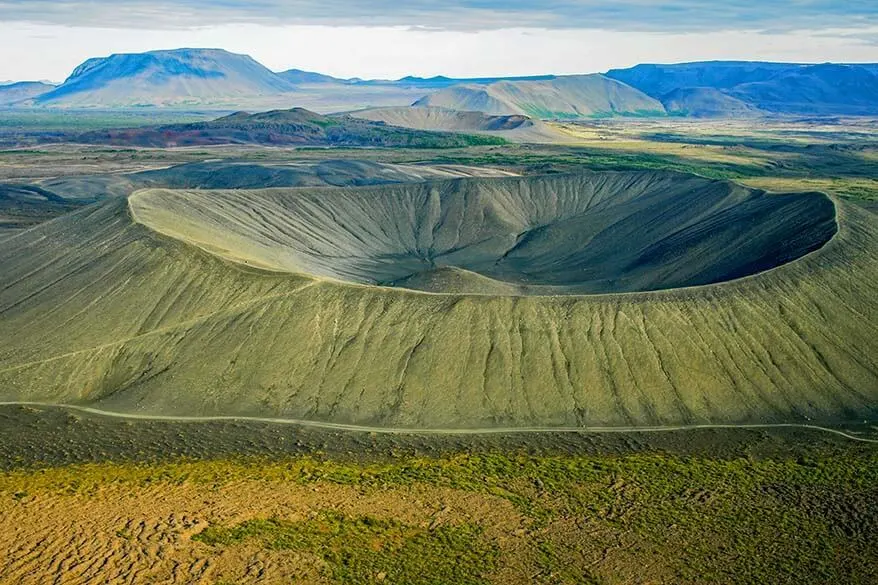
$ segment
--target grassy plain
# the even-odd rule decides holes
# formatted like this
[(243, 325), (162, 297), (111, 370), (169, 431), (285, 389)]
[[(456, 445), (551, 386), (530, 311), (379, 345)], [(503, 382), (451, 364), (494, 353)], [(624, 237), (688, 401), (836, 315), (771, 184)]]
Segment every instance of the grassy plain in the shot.
[[(57, 578), (61, 583), (174, 581), (208, 583), (549, 583), (873, 583), (876, 577), (878, 511), (872, 504), (878, 494), (878, 453), (873, 445), (807, 430), (703, 431), (655, 434), (555, 434), (454, 437), (334, 432), (255, 424), (128, 422), (50, 409), (42, 411), (4, 408), (0, 475), (2, 583), (38, 583)], [(182, 460), (157, 448), (165, 440), (192, 448)], [(272, 456), (243, 456), (249, 443), (277, 449)], [(22, 428), (39, 428), (53, 420), (49, 436), (22, 435)], [(33, 458), (39, 453), (67, 454), (50, 465)], [(874, 427), (848, 429), (860, 437), (878, 436)], [(138, 441), (118, 442), (118, 434)]]
[[(751, 187), (782, 192), (820, 191), (870, 206), (878, 199), (878, 144), (875, 119), (782, 119), (771, 121), (719, 121), (668, 119), (597, 120), (580, 123), (554, 123), (551, 128), (572, 144), (516, 144), (435, 150), (417, 149), (286, 148), (280, 147), (227, 146), (163, 149), (100, 147), (68, 144), (28, 146), (28, 140), (46, 131), (60, 134), (118, 126), (127, 126), (203, 120), (208, 114), (170, 111), (158, 117), (140, 112), (117, 113), (96, 111), (83, 113), (32, 113), (3, 116), (0, 125), (0, 143), (9, 145), (0, 151), (0, 183), (41, 186), (65, 198), (59, 179), (101, 177), (92, 187), (96, 198), (119, 195), (107, 186), (107, 173), (124, 177), (127, 173), (163, 169), (176, 165), (211, 160), (277, 165), (321, 162), (329, 158), (410, 164), (459, 164), (490, 167), (522, 174), (573, 172), (581, 169), (604, 170), (646, 170), (669, 169), (720, 179), (731, 179)], [(21, 217), (34, 215), (28, 210), (16, 209), (6, 213), (0, 208), (0, 221), (5, 216), (9, 223), (21, 223)], [(65, 209), (46, 209), (49, 218)]]

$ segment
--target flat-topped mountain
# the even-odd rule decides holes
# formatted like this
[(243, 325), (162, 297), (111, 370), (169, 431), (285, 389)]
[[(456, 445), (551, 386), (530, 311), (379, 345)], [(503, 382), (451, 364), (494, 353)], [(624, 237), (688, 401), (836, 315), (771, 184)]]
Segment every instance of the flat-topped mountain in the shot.
[(294, 89), (290, 83), (250, 57), (217, 49), (178, 49), (132, 54), (115, 54), (108, 57), (90, 59), (78, 66), (61, 86), (39, 97), (35, 102), (42, 105), (95, 106), (181, 105), (280, 94)]

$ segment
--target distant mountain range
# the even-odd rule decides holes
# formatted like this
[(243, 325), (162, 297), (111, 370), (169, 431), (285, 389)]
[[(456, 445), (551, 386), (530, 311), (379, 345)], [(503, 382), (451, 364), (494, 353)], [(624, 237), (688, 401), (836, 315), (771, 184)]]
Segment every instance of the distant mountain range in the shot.
[(40, 82), (33, 82), (26, 81), (4, 84), (0, 85), (0, 106), (10, 105), (15, 103), (42, 95), (54, 89), (55, 86)]
[[(85, 61), (60, 85), (31, 86), (28, 91), (13, 90), (13, 86), (0, 86), (0, 106), (71, 108), (110, 108), (165, 107), (212, 109), (235, 109), (244, 108), (262, 110), (303, 105), (326, 112), (381, 106), (408, 105), (432, 91), (464, 82), (490, 83), (504, 78), (455, 79), (441, 76), (428, 78), (409, 76), (396, 80), (343, 79), (319, 73), (295, 69), (275, 73), (248, 56), (217, 49), (175, 49), (132, 54), (117, 54)], [(507, 78), (514, 80), (548, 79), (553, 76)]]
[(342, 79), (319, 73), (294, 69), (290, 69), (276, 74), (278, 76), (293, 86), (303, 84), (343, 83), (350, 83), (351, 80)]
[(639, 65), (629, 69), (611, 70), (606, 75), (625, 83), (661, 101), (669, 113), (694, 116), (733, 115), (746, 111), (751, 114), (755, 112), (807, 115), (878, 115), (878, 64), (822, 64), (816, 65), (758, 62), (697, 62), (672, 65)]
[(498, 115), (525, 115), (535, 118), (572, 119), (611, 116), (654, 116), (731, 117), (773, 115), (878, 115), (878, 64), (827, 64), (815, 65), (759, 62), (701, 62), (670, 65), (643, 65), (591, 75), (467, 78), (407, 76), (396, 80), (342, 79), (316, 72), (293, 69), (276, 73), (247, 56), (216, 49), (181, 49), (117, 55), (86, 60), (59, 86), (34, 81), (0, 85), (0, 107), (109, 108), (160, 107), (263, 110), (301, 105), (324, 112), (384, 106), (428, 106)]
[(443, 88), (463, 83), (475, 83), (486, 84), (501, 81), (534, 81), (556, 79), (556, 75), (495, 77), (471, 78), (454, 78), (443, 76), (435, 76), (427, 78), (416, 76), (407, 76), (394, 80), (375, 79), (369, 80), (358, 78), (339, 78), (319, 73), (295, 69), (291, 69), (277, 74), (294, 84), (309, 84), (332, 83), (363, 86), (403, 86), (430, 89)]

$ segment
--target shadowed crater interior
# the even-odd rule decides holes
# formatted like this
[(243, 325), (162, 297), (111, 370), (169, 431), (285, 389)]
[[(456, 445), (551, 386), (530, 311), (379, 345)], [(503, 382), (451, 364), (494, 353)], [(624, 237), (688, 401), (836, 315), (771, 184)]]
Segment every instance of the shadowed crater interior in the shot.
[(825, 244), (837, 230), (833, 203), (824, 195), (813, 193), (773, 195), (728, 182), (669, 172), (590, 172), (572, 175), (492, 179), (480, 178), (362, 188), (272, 189), (253, 191), (141, 191), (130, 198), (133, 217), (157, 231), (194, 244), (236, 262), (362, 284), (378, 284), (430, 291), (499, 294), (578, 294), (643, 291), (709, 284), (754, 274), (793, 260)]

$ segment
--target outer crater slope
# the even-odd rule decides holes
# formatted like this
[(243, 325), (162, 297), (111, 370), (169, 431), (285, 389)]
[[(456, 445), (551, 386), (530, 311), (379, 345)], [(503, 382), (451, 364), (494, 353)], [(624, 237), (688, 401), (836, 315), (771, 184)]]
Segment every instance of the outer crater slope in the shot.
[(442, 293), (450, 269), (456, 276), (456, 291), (475, 292), (570, 294), (642, 291), (699, 285), (734, 279), (778, 266), (822, 246), (836, 231), (833, 202), (819, 194), (770, 195), (734, 184), (673, 173), (640, 172), (634, 173), (603, 172), (551, 177), (453, 181), (385, 186), (368, 189), (228, 191), (142, 191), (130, 198), (133, 216), (156, 231), (193, 243), (230, 259), (272, 269), (365, 284), (397, 285)]
[[(150, 191), (98, 203), (0, 241), (0, 400), (90, 405), (107, 411), (178, 416), (249, 415), (397, 428), (446, 429), (514, 427), (686, 425), (704, 423), (826, 422), (874, 418), (878, 401), (878, 326), (871, 317), (878, 309), (878, 217), (854, 205), (836, 201), (836, 211), (822, 195), (773, 196), (677, 174), (604, 174), (567, 177), (440, 182), (422, 186), (229, 193)], [(562, 280), (563, 264), (616, 231), (612, 241), (599, 249), (619, 261), (636, 260), (609, 290), (662, 288), (757, 274), (707, 286), (607, 295), (528, 295), (528, 286), (602, 289), (603, 278)], [(365, 284), (375, 281), (443, 290), (438, 294)], [(407, 276), (394, 272), (385, 252), (413, 265)], [(511, 264), (523, 248), (530, 264)], [(175, 217), (161, 215), (166, 204)]]

